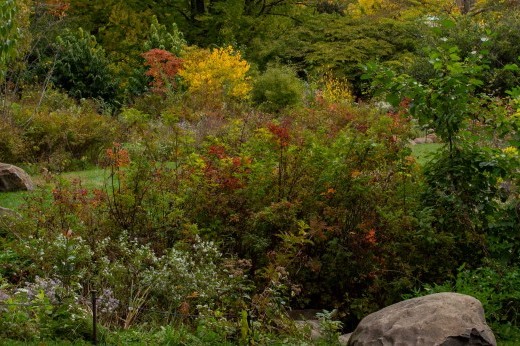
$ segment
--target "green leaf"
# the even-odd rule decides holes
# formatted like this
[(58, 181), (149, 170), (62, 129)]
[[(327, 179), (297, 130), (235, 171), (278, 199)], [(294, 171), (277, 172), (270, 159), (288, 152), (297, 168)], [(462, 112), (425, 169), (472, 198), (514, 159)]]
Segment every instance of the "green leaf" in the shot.
[(483, 82), (482, 81), (477, 79), (471, 78), (469, 81), (470, 84), (477, 86), (483, 85)]
[(396, 94), (387, 94), (386, 97), (386, 101), (390, 103), (391, 105), (395, 107), (395, 106), (399, 105), (400, 101), (400, 97)]
[(520, 69), (520, 67), (516, 64), (508, 64), (503, 67), (503, 70), (508, 71), (519, 71)]
[(456, 23), (453, 21), (448, 19), (444, 19), (439, 22), (441, 26), (442, 26), (446, 28), (452, 28), (456, 26)]

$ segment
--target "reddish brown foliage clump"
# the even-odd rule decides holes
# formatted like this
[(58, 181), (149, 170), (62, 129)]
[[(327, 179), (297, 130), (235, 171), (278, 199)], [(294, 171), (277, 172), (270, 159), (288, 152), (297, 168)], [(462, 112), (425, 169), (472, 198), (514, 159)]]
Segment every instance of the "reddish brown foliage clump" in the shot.
[(251, 158), (236, 156), (231, 156), (226, 153), (226, 148), (220, 145), (211, 145), (208, 149), (209, 157), (205, 158), (205, 175), (207, 179), (225, 189), (232, 190), (243, 188), (246, 182), (244, 178), (250, 172), (249, 167), (251, 163)]
[(70, 7), (70, 3), (69, 1), (59, 0), (47, 0), (45, 4), (47, 13), (53, 16), (61, 19), (67, 15), (66, 11), (68, 11)]
[(153, 81), (149, 84), (153, 87), (153, 91), (161, 93), (166, 92), (168, 87), (174, 88), (176, 87), (175, 78), (182, 66), (182, 60), (166, 50), (156, 49), (151, 49), (151, 50), (142, 54), (142, 57), (146, 60), (145, 65), (150, 67), (149, 68), (145, 75), (152, 77)]
[(284, 147), (288, 146), (290, 138), (289, 129), (289, 123), (285, 122), (280, 125), (271, 122), (267, 124), (267, 126), (268, 130), (274, 135), (280, 147)]

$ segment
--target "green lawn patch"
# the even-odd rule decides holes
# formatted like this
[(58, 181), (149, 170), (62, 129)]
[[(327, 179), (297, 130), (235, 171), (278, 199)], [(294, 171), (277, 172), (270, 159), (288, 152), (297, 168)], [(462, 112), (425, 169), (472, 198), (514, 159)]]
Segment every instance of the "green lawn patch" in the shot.
[[(72, 181), (76, 179), (79, 179), (84, 187), (88, 189), (101, 188), (104, 186), (105, 172), (103, 169), (96, 168), (88, 170), (71, 172), (61, 174), (62, 178), (68, 181)], [(21, 191), (17, 192), (0, 192), (0, 206), (11, 209), (17, 209), (24, 203), (25, 199), (30, 198), (36, 192), (28, 191)], [(45, 182), (44, 178), (40, 175), (32, 177), (35, 183), (37, 189), (51, 189), (52, 185)]]
[(106, 174), (104, 169), (95, 168), (90, 170), (71, 172), (64, 173), (60, 176), (68, 181), (72, 181), (75, 179), (79, 179), (84, 187), (90, 189), (96, 188), (100, 188), (104, 187), (104, 183)]
[(412, 155), (416, 158), (417, 162), (422, 166), (426, 164), (431, 161), (435, 154), (441, 149), (444, 144), (438, 143), (426, 143), (422, 144), (416, 144), (411, 147), (412, 151)]

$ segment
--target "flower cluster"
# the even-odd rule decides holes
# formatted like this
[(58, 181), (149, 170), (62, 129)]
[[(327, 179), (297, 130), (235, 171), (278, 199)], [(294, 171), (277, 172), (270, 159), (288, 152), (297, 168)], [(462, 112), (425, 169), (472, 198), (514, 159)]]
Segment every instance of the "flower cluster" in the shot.
[(63, 294), (63, 290), (64, 290), (62, 282), (58, 279), (42, 278), (36, 275), (34, 283), (26, 283), (25, 286), (16, 290), (15, 294), (25, 294), (28, 300), (31, 301), (35, 300), (38, 295), (43, 292), (44, 296), (49, 299), (49, 302), (53, 304), (57, 304), (60, 300)]

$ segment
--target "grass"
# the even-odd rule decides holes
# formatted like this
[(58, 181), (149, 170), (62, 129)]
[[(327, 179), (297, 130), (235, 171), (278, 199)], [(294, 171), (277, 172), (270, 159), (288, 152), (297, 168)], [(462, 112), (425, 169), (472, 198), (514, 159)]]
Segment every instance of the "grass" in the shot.
[[(100, 189), (105, 186), (105, 180), (108, 174), (106, 173), (104, 169), (98, 168), (93, 168), (93, 169), (63, 173), (59, 177), (70, 182), (79, 178), (83, 187), (90, 190), (95, 188)], [(27, 198), (30, 198), (35, 193), (31, 191), (20, 191), (16, 192), (0, 192), (0, 207), (8, 208), (15, 210), (21, 206)], [(40, 175), (37, 175), (32, 177), (37, 189), (51, 189), (53, 185), (45, 181), (44, 177)], [(175, 167), (175, 163), (171, 162), (167, 162), (166, 167), (171, 168)]]
[[(89, 189), (98, 188), (102, 188), (104, 185), (104, 181), (105, 173), (103, 169), (96, 168), (88, 170), (64, 173), (59, 176), (68, 181), (72, 181), (79, 178), (84, 187)], [(15, 210), (21, 206), (24, 203), (25, 199), (31, 198), (31, 195), (35, 192), (27, 191), (20, 191), (18, 192), (4, 192), (0, 193), (0, 206), (3, 207)], [(52, 187), (49, 183), (45, 182), (43, 176), (40, 175), (32, 177), (37, 189), (47, 189)]]
[(80, 179), (84, 187), (90, 189), (97, 188), (101, 188), (104, 186), (105, 176), (105, 171), (102, 169), (97, 168), (89, 170), (72, 172), (65, 173), (60, 176), (67, 180), (71, 181), (75, 179)]
[(417, 162), (422, 166), (426, 164), (431, 161), (435, 153), (439, 151), (440, 148), (444, 145), (440, 143), (425, 143), (423, 144), (416, 144), (411, 147), (412, 151), (412, 155), (416, 158)]

